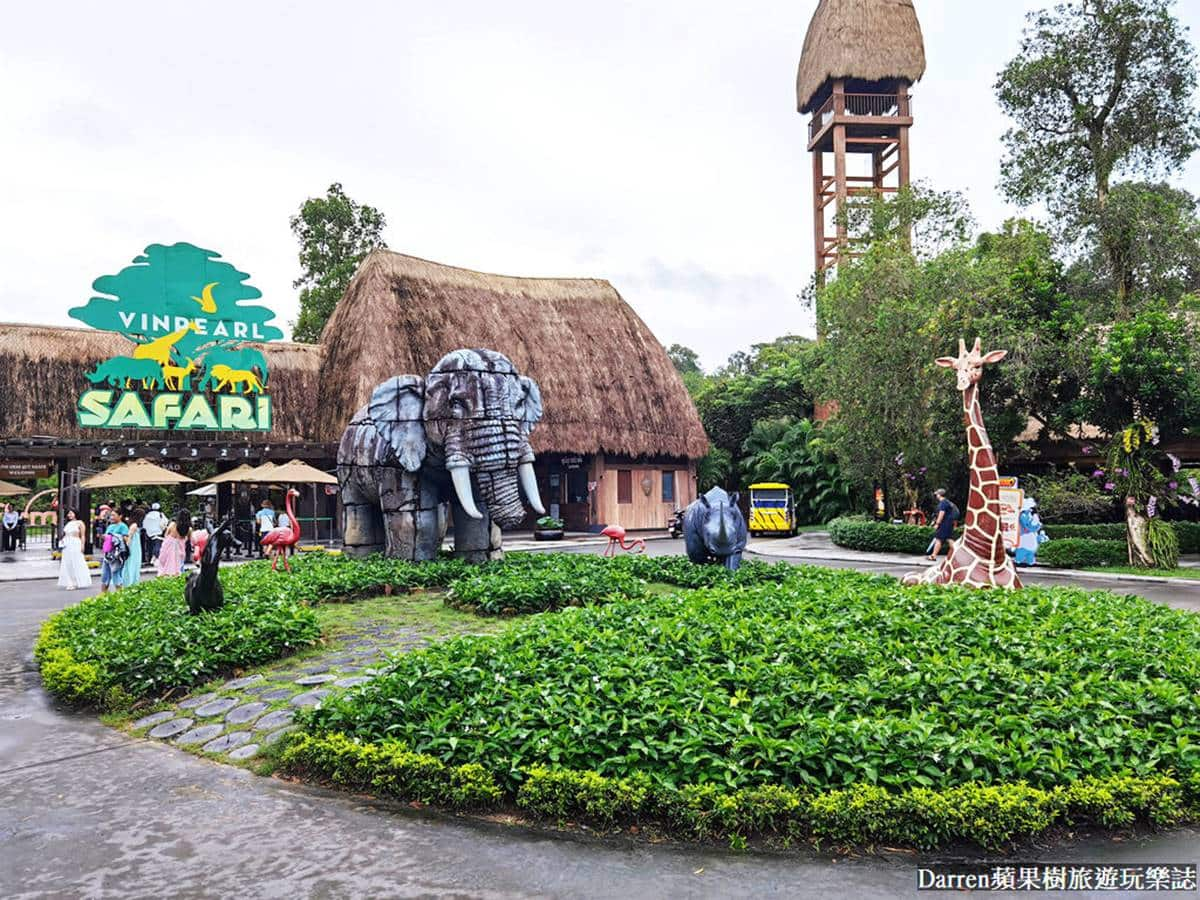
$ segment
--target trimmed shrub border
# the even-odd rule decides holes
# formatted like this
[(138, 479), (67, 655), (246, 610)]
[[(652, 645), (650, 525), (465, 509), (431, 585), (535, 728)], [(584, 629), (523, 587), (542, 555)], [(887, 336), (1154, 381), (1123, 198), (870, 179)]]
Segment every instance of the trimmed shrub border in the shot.
[(1038, 550), (1038, 562), (1042, 565), (1060, 568), (1080, 568), (1118, 566), (1126, 566), (1129, 562), (1128, 547), (1125, 540), (1100, 540), (1084, 538), (1051, 539)]
[[(1124, 523), (1108, 523), (1088, 525), (1060, 525), (1045, 523), (1045, 530), (1051, 540), (1039, 550), (1039, 559), (1047, 565), (1068, 568), (1087, 566), (1126, 565), (1129, 557), (1125, 548), (1126, 532)], [(834, 545), (862, 551), (923, 554), (934, 536), (932, 527), (887, 524), (859, 518), (844, 517), (830, 521), (826, 526)], [(1178, 537), (1181, 554), (1200, 554), (1200, 522), (1169, 522)], [(1119, 560), (1113, 548), (1090, 546), (1118, 542), (1122, 547)], [(1071, 562), (1076, 556), (1087, 559), (1096, 558), (1100, 561)], [(1072, 549), (1055, 550), (1072, 541), (1087, 542), (1067, 545)], [(954, 536), (957, 540), (962, 535), (959, 530)], [(1051, 558), (1064, 560), (1051, 563)]]
[[(923, 555), (934, 537), (934, 528), (928, 526), (896, 525), (859, 518), (843, 517), (828, 522), (827, 528), (833, 543), (846, 548), (869, 552), (887, 552)], [(957, 530), (954, 535), (955, 540), (961, 537), (961, 530)]]
[(478, 764), (451, 766), (431, 756), (412, 752), (400, 741), (363, 742), (338, 732), (320, 736), (298, 732), (281, 752), (281, 768), (294, 775), (325, 781), (345, 789), (461, 810), (492, 811), (508, 806), (541, 820), (584, 823), (604, 832), (637, 824), (685, 839), (725, 839), (738, 848), (749, 838), (790, 841), (809, 838), (839, 844), (900, 844), (928, 850), (962, 839), (996, 851), (1059, 826), (1097, 825), (1115, 829), (1143, 822), (1159, 828), (1196, 820), (1197, 784), (1167, 775), (1090, 777), (1046, 790), (1020, 782), (991, 785), (967, 784), (940, 790), (918, 787), (897, 794), (867, 783), (817, 793), (770, 785), (727, 791), (714, 784), (655, 789), (647, 778), (607, 778), (594, 772), (534, 767), (523, 770), (524, 779), (515, 794), (504, 794), (496, 777)]

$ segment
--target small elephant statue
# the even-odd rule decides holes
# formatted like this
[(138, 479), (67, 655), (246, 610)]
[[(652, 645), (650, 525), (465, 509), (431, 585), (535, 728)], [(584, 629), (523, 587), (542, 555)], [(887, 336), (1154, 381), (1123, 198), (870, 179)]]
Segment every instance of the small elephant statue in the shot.
[(337, 470), (344, 513), (344, 551), (352, 556), (380, 552), (388, 556), (416, 561), (435, 559), (446, 535), (448, 511), (453, 511), (455, 555), (476, 563), (502, 557), (501, 528), (517, 526), (526, 516), (521, 494), (536, 513), (544, 514), (535, 478), (529, 434), (543, 415), (539, 388), (531, 378), (519, 374), (507, 356), (489, 349), (460, 349), (444, 355), (426, 376), (398, 375), (376, 386), (367, 405), (356, 413), (340, 440)]
[(720, 563), (732, 572), (738, 568), (748, 539), (748, 528), (744, 517), (737, 504), (738, 494), (729, 494), (719, 487), (714, 487), (688, 506), (684, 514), (683, 528), (686, 553), (693, 563)]

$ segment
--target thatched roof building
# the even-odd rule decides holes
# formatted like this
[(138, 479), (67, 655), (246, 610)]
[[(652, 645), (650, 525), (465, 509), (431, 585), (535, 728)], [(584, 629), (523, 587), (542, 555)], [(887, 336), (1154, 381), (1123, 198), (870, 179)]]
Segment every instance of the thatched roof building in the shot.
[(912, 0), (820, 0), (807, 31), (797, 75), (797, 106), (800, 113), (808, 113), (821, 106), (829, 95), (833, 80), (845, 79), (851, 82), (850, 90), (856, 81), (876, 84), (898, 81), (916, 82), (923, 76), (926, 64), (922, 33)]
[[(81, 428), (76, 422), (76, 406), (81, 389), (89, 384), (83, 376), (109, 357), (130, 354), (134, 344), (118, 334), (86, 328), (0, 323), (0, 440), (20, 436), (49, 436), (61, 440), (96, 439), (96, 430)], [(239, 442), (284, 442), (307, 441), (315, 417), (320, 359), (320, 346), (276, 342), (256, 345), (267, 356), (274, 417), (272, 432), (207, 433), (206, 438)], [(176, 433), (131, 430), (105, 432), (104, 440), (171, 441), (182, 437)]]
[[(377, 384), (393, 374), (426, 374), (444, 354), (461, 347), (488, 347), (502, 352), (540, 385), (545, 413), (531, 440), (538, 457), (536, 476), (548, 509), (575, 530), (617, 521), (631, 528), (661, 528), (673, 508), (696, 497), (696, 460), (707, 452), (707, 437), (685, 387), (661, 345), (611, 285), (604, 280), (517, 278), (480, 273), (380, 250), (366, 258), (316, 345), (273, 342), (252, 345), (267, 357), (271, 431), (218, 431), (80, 427), (77, 416), (88, 374), (113, 357), (131, 355), (134, 344), (120, 335), (95, 329), (0, 323), (0, 459), (40, 460), (71, 473), (115, 459), (147, 457), (178, 462), (215, 460), (219, 466), (300, 457), (331, 468), (343, 429)], [(321, 493), (311, 500), (325, 506), (324, 521), (337, 520), (336, 499)], [(227, 486), (220, 502), (224, 512), (231, 501)]]
[(580, 454), (606, 453), (638, 458), (660, 456), (695, 460), (707, 452), (708, 441), (696, 411), (675, 368), (654, 336), (608, 281), (592, 279), (523, 278), (495, 275), (444, 265), (380, 249), (364, 261), (322, 334), (323, 360), (319, 406), (320, 440), (336, 441), (345, 422), (366, 402), (374, 386), (391, 373), (426, 374), (444, 353), (460, 347), (488, 347), (508, 355), (519, 371), (538, 381), (545, 406), (544, 419), (532, 436), (535, 451)]

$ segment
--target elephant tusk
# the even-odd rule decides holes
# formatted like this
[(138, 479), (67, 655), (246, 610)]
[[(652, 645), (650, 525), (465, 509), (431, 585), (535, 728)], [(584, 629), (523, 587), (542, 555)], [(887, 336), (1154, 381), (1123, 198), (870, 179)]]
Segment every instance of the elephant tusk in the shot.
[(482, 519), (483, 515), (478, 509), (474, 501), (469, 468), (465, 466), (459, 466), (449, 469), (457, 498), (465, 513), (470, 517), (476, 519)]
[(545, 515), (545, 509), (541, 501), (532, 462), (524, 462), (519, 465), (518, 470), (521, 486), (531, 507), (540, 515)]

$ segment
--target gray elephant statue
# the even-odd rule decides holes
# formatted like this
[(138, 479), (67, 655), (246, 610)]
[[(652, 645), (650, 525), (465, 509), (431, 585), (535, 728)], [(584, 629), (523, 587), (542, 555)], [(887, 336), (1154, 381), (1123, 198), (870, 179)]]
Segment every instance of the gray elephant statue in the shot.
[(501, 528), (517, 526), (526, 516), (521, 494), (537, 514), (544, 514), (534, 474), (529, 434), (543, 414), (540, 393), (534, 380), (518, 374), (510, 360), (500, 352), (484, 349), (459, 349), (442, 357), (427, 376), (399, 375), (376, 386), (367, 405), (356, 413), (340, 440), (337, 469), (344, 512), (344, 551), (353, 556), (381, 552), (390, 557), (417, 560), (435, 559), (446, 533), (448, 511), (453, 512), (455, 556), (476, 562), (502, 557)]
[(748, 528), (744, 517), (737, 504), (738, 494), (729, 495), (722, 488), (714, 487), (688, 506), (684, 514), (683, 528), (686, 553), (693, 563), (720, 563), (732, 572), (738, 568), (748, 539)]

